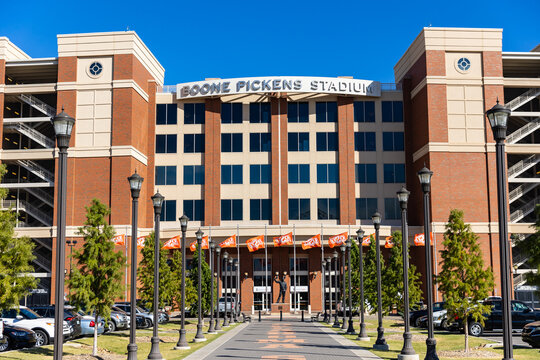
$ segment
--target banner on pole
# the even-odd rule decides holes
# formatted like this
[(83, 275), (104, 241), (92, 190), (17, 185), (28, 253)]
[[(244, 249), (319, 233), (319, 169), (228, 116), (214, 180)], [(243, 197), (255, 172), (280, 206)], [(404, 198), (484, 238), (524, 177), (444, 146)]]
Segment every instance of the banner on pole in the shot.
[[(420, 233), (422, 234), (415, 234), (414, 239), (414, 245), (417, 246), (425, 246), (425, 238), (424, 233)], [(430, 232), (430, 244), (433, 245), (433, 234), (434, 233)]]
[(321, 248), (322, 246), (320, 236), (320, 234), (318, 234), (306, 240), (301, 243), (302, 245), (302, 249), (305, 250), (313, 248)]
[(385, 243), (385, 248), (393, 248), (394, 245), (393, 238), (392, 236), (387, 236), (385, 240), (386, 240)]
[(329, 247), (332, 248), (336, 246), (339, 246), (345, 243), (348, 237), (348, 233), (346, 232), (333, 236), (329, 237)]
[(137, 238), (137, 249), (141, 249), (144, 248), (146, 239), (146, 236), (141, 236)]
[(179, 249), (181, 248), (180, 235), (177, 235), (170, 239), (163, 245), (162, 249), (168, 250), (175, 249)]
[(362, 240), (362, 246), (370, 246), (371, 242), (371, 235), (367, 235), (369, 236), (364, 236)]
[(218, 245), (222, 248), (233, 248), (237, 246), (236, 237), (237, 237), (235, 233), (234, 235), (233, 235), (226, 239)]
[[(207, 250), (209, 247), (208, 240), (208, 236), (204, 236), (202, 239), (201, 245), (201, 249), (203, 250)], [(191, 252), (195, 252), (197, 248), (197, 242), (196, 240), (191, 243), (190, 244), (190, 248)]]
[(254, 237), (247, 240), (246, 243), (247, 246), (249, 251), (252, 252), (256, 251), (265, 247), (264, 236), (265, 235), (259, 235), (261, 236)]
[(275, 246), (278, 247), (284, 245), (293, 245), (293, 236), (291, 231), (290, 233), (276, 237), (273, 237), (273, 241)]
[(115, 245), (125, 245), (126, 243), (126, 235), (124, 234), (120, 234), (122, 235), (117, 235), (112, 238), (112, 242), (113, 241)]

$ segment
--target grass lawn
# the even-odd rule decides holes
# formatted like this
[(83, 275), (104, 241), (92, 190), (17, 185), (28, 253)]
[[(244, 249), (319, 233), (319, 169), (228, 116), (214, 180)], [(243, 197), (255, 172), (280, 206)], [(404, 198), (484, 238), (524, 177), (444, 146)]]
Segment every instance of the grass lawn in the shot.
[[(207, 342), (197, 343), (192, 342), (196, 332), (197, 319), (187, 319), (186, 324), (186, 333), (188, 342), (191, 348), (187, 350), (173, 350), (179, 337), (180, 320), (174, 319), (168, 323), (163, 325), (159, 325), (160, 347), (160, 351), (163, 357), (168, 360), (181, 359), (209, 343), (219, 337), (224, 331), (214, 335), (204, 334), (207, 339)], [(98, 337), (99, 356), (104, 359), (125, 359), (127, 355), (127, 346), (129, 342), (129, 330), (117, 331), (111, 334), (103, 334)], [(93, 337), (84, 337), (64, 343), (64, 360), (85, 359), (95, 359), (92, 357), (83, 356), (92, 354)], [(39, 348), (25, 349), (0, 353), (0, 359), (41, 360), (50, 360), (53, 355), (53, 346), (50, 345)], [(136, 342), (138, 346), (137, 359), (146, 359), (150, 351), (151, 346), (152, 328), (146, 329), (137, 329), (136, 336)], [(225, 332), (231, 329), (238, 325), (234, 325), (227, 328), (222, 328)], [(208, 323), (206, 322), (203, 330), (206, 331), (208, 327)]]
[[(385, 338), (389, 346), (389, 351), (379, 351), (372, 349), (377, 337), (377, 326), (378, 324), (376, 316), (366, 316), (365, 320), (367, 331), (370, 341), (356, 341), (357, 335), (343, 335), (357, 344), (372, 352), (383, 359), (396, 359), (403, 346), (403, 336), (404, 328), (403, 319), (396, 317), (385, 317), (383, 320), (383, 326), (385, 330)], [(459, 358), (464, 358), (464, 354), (449, 354), (450, 351), (463, 350), (465, 338), (463, 334), (453, 333), (445, 331), (435, 331), (435, 337), (437, 341), (437, 353), (440, 360), (453, 360)], [(491, 342), (485, 339), (469, 336), (469, 346), (471, 350), (471, 354), (465, 358), (469, 360), (494, 359), (503, 359), (503, 351), (502, 347), (489, 348), (483, 346)], [(420, 360), (424, 359), (426, 351), (426, 346), (425, 341), (427, 337), (427, 330), (411, 327), (411, 331), (413, 335), (413, 347), (418, 355)], [(540, 351), (537, 349), (514, 348), (514, 360), (536, 360), (540, 359)], [(359, 321), (356, 316), (354, 326), (357, 334), (359, 330)], [(339, 329), (332, 329), (338, 331)]]

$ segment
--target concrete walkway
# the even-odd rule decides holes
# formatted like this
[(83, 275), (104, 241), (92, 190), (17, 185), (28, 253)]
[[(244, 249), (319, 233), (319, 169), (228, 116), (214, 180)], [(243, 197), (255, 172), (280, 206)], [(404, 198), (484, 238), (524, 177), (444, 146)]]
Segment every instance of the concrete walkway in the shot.
[(278, 318), (264, 318), (262, 322), (255, 321), (247, 326), (222, 336), (215, 343), (210, 343), (202, 349), (192, 354), (188, 358), (209, 360), (214, 359), (282, 359), (299, 360), (303, 359), (324, 360), (337, 359), (341, 360), (355, 358), (360, 359), (377, 360), (381, 359), (368, 351), (362, 349), (351, 341), (329, 329), (317, 323), (301, 322), (295, 319), (288, 319), (280, 322)]

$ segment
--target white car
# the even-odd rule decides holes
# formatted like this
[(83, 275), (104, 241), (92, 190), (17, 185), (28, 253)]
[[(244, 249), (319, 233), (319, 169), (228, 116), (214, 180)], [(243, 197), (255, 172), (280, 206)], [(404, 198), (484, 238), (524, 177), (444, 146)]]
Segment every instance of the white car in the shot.
[(448, 310), (444, 309), (442, 310), (433, 312), (433, 322), (434, 328), (441, 329), (447, 329), (448, 325), (447, 318), (447, 311)]
[[(32, 330), (36, 333), (36, 346), (48, 345), (54, 341), (54, 318), (44, 318), (25, 306), (20, 306), (18, 313), (16, 309), (4, 310), (1, 314), (1, 318), (4, 323)], [(70, 338), (72, 330), (66, 321), (63, 321), (63, 332), (64, 338)]]

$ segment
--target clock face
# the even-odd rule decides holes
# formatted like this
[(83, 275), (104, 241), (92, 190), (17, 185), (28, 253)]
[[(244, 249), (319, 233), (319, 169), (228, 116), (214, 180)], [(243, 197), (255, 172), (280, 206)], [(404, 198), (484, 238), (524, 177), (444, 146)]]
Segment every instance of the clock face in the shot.
[(89, 67), (89, 72), (92, 76), (96, 77), (100, 75), (103, 69), (103, 67), (101, 63), (96, 61), (97, 62), (93, 62)]

